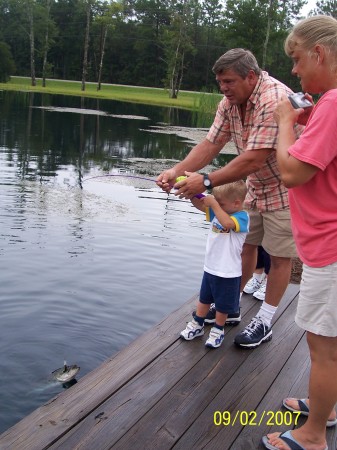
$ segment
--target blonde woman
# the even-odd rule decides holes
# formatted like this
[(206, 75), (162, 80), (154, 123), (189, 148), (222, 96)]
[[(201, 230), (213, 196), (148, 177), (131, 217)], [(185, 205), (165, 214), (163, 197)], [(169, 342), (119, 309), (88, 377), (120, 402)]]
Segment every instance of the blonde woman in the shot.
[[(329, 16), (318, 15), (303, 20), (294, 26), (285, 43), (285, 51), (293, 60), (292, 73), (300, 79), (303, 92), (321, 95), (314, 108), (302, 109), (294, 109), (287, 98), (282, 99), (273, 115), (279, 126), (279, 138), (277, 148), (277, 159), (283, 182), (289, 189), (289, 197), (293, 231), (298, 253), (304, 264), (298, 305), (295, 321), (302, 328), (306, 330), (311, 359), (311, 368), (309, 384), (309, 399), (286, 399), (283, 404), (290, 410), (301, 410), (308, 418), (305, 424), (297, 429), (283, 433), (273, 433), (262, 438), (265, 447), (272, 450), (328, 450), (326, 439), (326, 426), (337, 423), (334, 409), (337, 399), (337, 301), (336, 293), (337, 283), (337, 21)], [(304, 122), (308, 116), (306, 127), (300, 138), (296, 141), (293, 129), (295, 122)]]

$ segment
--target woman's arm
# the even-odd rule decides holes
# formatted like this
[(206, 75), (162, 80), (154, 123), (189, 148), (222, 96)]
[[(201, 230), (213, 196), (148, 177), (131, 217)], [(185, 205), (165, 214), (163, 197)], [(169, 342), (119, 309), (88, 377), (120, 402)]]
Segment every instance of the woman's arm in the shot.
[(296, 141), (294, 130), (294, 125), (302, 111), (302, 109), (294, 109), (291, 105), (288, 99), (282, 99), (279, 103), (275, 111), (274, 116), (279, 128), (277, 148), (277, 159), (283, 183), (286, 187), (291, 188), (305, 183), (311, 179), (319, 169), (315, 166), (301, 161), (289, 154), (288, 150)]

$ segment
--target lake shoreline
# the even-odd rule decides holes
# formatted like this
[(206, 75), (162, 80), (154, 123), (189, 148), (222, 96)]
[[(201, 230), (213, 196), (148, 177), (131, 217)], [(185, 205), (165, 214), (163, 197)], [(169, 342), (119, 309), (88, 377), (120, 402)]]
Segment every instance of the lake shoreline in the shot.
[(97, 83), (93, 82), (85, 82), (85, 91), (82, 91), (82, 82), (73, 80), (66, 80), (46, 79), (46, 86), (42, 87), (42, 78), (36, 78), (36, 86), (31, 86), (31, 77), (11, 76), (10, 80), (6, 83), (0, 83), (0, 90), (7, 90), (25, 92), (36, 92), (48, 94), (78, 96), (76, 97), (103, 99), (112, 100), (149, 105), (175, 108), (193, 111), (198, 110), (201, 97), (206, 95), (215, 96), (217, 102), (221, 100), (222, 96), (221, 94), (181, 90), (177, 98), (170, 98), (168, 90), (164, 88), (160, 88), (101, 83), (101, 90), (97, 90)]

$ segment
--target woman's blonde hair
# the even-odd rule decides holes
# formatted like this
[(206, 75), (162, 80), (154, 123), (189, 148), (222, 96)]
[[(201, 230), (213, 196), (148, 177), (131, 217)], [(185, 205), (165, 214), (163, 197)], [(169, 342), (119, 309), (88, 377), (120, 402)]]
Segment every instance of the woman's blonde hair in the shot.
[(295, 48), (299, 46), (309, 51), (309, 52), (318, 44), (324, 46), (335, 60), (337, 65), (337, 20), (331, 16), (321, 15), (318, 15), (309, 17), (298, 22), (292, 29), (285, 41), (284, 46), (285, 51), (288, 56), (291, 56)]
[(225, 197), (229, 199), (234, 201), (234, 200), (238, 199), (242, 202), (244, 201), (247, 193), (247, 187), (245, 181), (241, 180), (240, 180), (233, 182), (218, 186), (213, 188), (213, 193), (215, 197)]

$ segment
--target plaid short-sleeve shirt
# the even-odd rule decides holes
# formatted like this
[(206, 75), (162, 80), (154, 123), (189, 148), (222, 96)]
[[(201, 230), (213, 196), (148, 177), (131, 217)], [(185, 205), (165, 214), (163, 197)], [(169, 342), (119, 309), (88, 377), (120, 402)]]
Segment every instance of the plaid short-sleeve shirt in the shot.
[[(235, 144), (239, 154), (250, 150), (267, 149), (276, 150), (278, 127), (273, 118), (273, 113), (277, 104), (282, 96), (286, 96), (293, 92), (289, 88), (277, 80), (269, 76), (267, 72), (262, 72), (253, 92), (247, 102), (244, 124), (242, 124), (238, 106), (232, 104), (224, 97), (219, 104), (214, 121), (206, 137), (210, 142), (224, 145), (232, 139)], [(257, 209), (261, 212), (280, 210), (289, 208), (287, 188), (282, 184), (276, 158), (276, 151), (273, 151), (267, 159), (263, 167), (258, 171), (249, 175), (247, 179), (248, 192), (246, 199), (246, 207), (250, 209)], [(294, 130), (298, 138), (304, 127), (296, 124)]]

